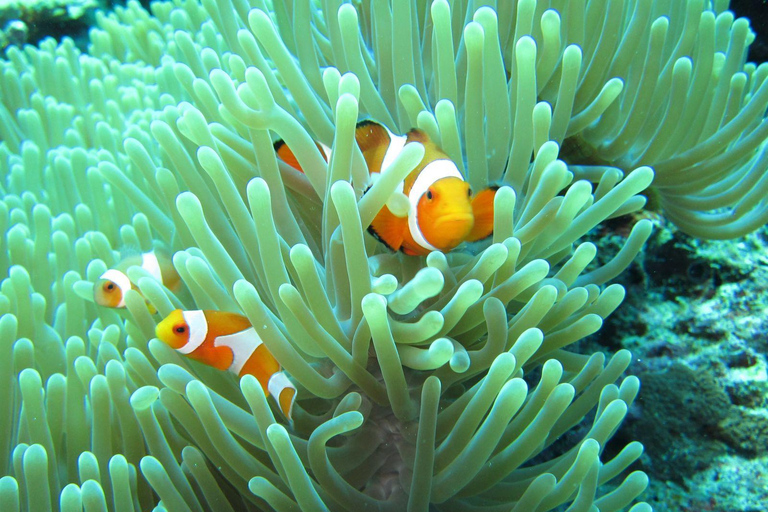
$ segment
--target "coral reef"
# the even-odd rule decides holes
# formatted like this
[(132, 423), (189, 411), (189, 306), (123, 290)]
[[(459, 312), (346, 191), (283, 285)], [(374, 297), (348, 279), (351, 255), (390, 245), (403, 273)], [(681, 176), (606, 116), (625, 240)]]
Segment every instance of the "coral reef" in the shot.
[[(698, 373), (682, 363), (676, 363), (660, 371), (647, 371), (640, 375), (643, 385), (643, 396), (638, 402), (637, 420), (628, 422), (627, 435), (643, 440), (652, 474), (662, 480), (682, 481), (684, 477), (706, 468), (712, 460), (726, 452), (724, 443), (709, 443), (720, 422), (728, 419), (731, 404), (727, 394), (715, 381), (712, 375), (705, 372)], [(669, 388), (676, 390), (670, 394)]]
[(607, 341), (613, 350), (630, 349), (638, 360), (630, 369), (644, 384), (640, 397), (614, 440), (638, 439), (647, 448), (638, 466), (649, 474), (651, 487), (644, 497), (657, 511), (706, 510), (717, 512), (753, 512), (764, 509), (768, 455), (765, 435), (768, 383), (767, 339), (768, 327), (765, 312), (768, 305), (768, 248), (765, 228), (742, 239), (716, 243), (688, 238), (662, 220), (632, 268), (619, 279), (627, 288), (628, 299), (622, 307), (581, 351), (597, 350)]
[(44, 38), (51, 37), (58, 39), (67, 36), (73, 38), (78, 44), (81, 49), (85, 49), (87, 41), (87, 32), (92, 23), (97, 9), (105, 7), (102, 2), (95, 0), (61, 1), (57, 0), (42, 0), (38, 1), (20, 0), (2, 0), (0, 4), (0, 51), (11, 45), (22, 47), (25, 43), (36, 44)]
[[(0, 261), (0, 376), (8, 391), (0, 404), (0, 461), (5, 461), (0, 493), (1, 510), (456, 510), (651, 510), (635, 500), (649, 483), (644, 472), (627, 470), (643, 453), (639, 442), (603, 453), (640, 391), (637, 377), (621, 378), (631, 360), (630, 352), (579, 354), (568, 346), (596, 332), (624, 298), (624, 287), (608, 283), (629, 266), (652, 232), (648, 218), (635, 222), (609, 257), (581, 238), (606, 220), (640, 211), (651, 182), (665, 215), (687, 233), (714, 238), (739, 237), (766, 222), (768, 66), (743, 63), (752, 34), (746, 19), (735, 20), (724, 1), (576, 1), (462, 2), (262, 2), (178, 0), (152, 4), (152, 15), (135, 3), (98, 17), (87, 54), (68, 39), (7, 50), (0, 96), (0, 229), (8, 246)], [(421, 258), (390, 253), (364, 231), (425, 151), (411, 143), (373, 185), (352, 135), (356, 121), (367, 116), (399, 132), (419, 126), (455, 161), (475, 190), (497, 183), (493, 239)], [(277, 421), (258, 383), (188, 361), (153, 337), (158, 319), (180, 306), (244, 313), (299, 388), (293, 425)], [(129, 247), (147, 250), (168, 246), (186, 289), (175, 295), (135, 266), (129, 273), (140, 289), (126, 294), (127, 314), (93, 305), (92, 284)], [(299, 173), (274, 158), (273, 138), (288, 142), (306, 174)], [(329, 164), (318, 153), (314, 140), (334, 147)], [(568, 446), (547, 449), (573, 429)], [(160, 315), (147, 311), (145, 297)]]

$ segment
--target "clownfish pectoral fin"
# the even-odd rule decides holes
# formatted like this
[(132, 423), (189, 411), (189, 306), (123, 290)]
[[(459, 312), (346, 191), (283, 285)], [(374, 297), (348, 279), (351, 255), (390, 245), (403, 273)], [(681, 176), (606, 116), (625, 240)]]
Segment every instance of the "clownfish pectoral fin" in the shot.
[(368, 229), (369, 232), (391, 250), (398, 251), (402, 246), (404, 239), (404, 235), (408, 221), (407, 217), (398, 217), (391, 213), (385, 205), (375, 217)]
[[(276, 153), (281, 160), (295, 169), (304, 172), (299, 164), (298, 160), (293, 152), (284, 141), (281, 139), (274, 142), (273, 147)], [(323, 144), (316, 142), (316, 146), (326, 162), (328, 162), (330, 157), (331, 149)]]
[(297, 392), (296, 388), (293, 384), (287, 377), (284, 372), (275, 372), (270, 378), (268, 382), (268, 390), (280, 407), (282, 412), (286, 418), (292, 421), (292, 414)]
[(472, 229), (465, 239), (469, 242), (480, 240), (489, 236), (493, 233), (494, 211), (494, 199), (498, 187), (491, 187), (476, 194), (471, 203), (474, 219), (474, 224)]

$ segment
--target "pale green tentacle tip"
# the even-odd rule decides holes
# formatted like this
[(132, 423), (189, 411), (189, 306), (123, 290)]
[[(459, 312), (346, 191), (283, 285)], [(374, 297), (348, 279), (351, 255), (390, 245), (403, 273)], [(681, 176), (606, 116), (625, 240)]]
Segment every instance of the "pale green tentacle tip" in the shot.
[(40, 389), (42, 386), (42, 381), (39, 373), (35, 370), (31, 368), (26, 368), (20, 372), (19, 377), (19, 385), (22, 391), (32, 392), (36, 389)]
[(354, 411), (358, 411), (362, 405), (362, 395), (357, 392), (350, 392), (341, 400), (334, 411), (333, 416), (337, 417), (346, 412)]
[(412, 311), (425, 299), (435, 296), (443, 289), (444, 281), (443, 274), (437, 269), (430, 267), (420, 269), (412, 280), (407, 283), (399, 290), (389, 296), (387, 300), (390, 309), (398, 314), (406, 314)]
[(192, 380), (187, 383), (185, 390), (187, 396), (194, 406), (202, 400), (210, 400), (210, 395), (209, 390), (206, 385), (198, 380)]
[(335, 181), (331, 186), (331, 198), (337, 208), (349, 201), (351, 199), (354, 203), (354, 191), (350, 183), (344, 180)]
[(454, 354), (454, 348), (452, 342), (446, 338), (439, 338), (433, 341), (427, 349), (419, 348), (408, 345), (399, 347), (400, 356), (403, 365), (418, 370), (432, 370), (441, 367), (450, 361)]
[(3, 476), (0, 480), (0, 496), (7, 492), (18, 492), (18, 483), (14, 477), (10, 476)]
[(490, 22), (495, 25), (497, 21), (497, 17), (496, 10), (489, 6), (482, 6), (476, 10), (473, 16), (473, 20), (482, 24), (484, 22)]
[(507, 375), (511, 375), (517, 364), (515, 355), (509, 352), (503, 352), (496, 356), (491, 364), (489, 372), (500, 372)]
[(408, 215), (411, 206), (409, 198), (404, 194), (400, 192), (394, 192), (387, 201), (386, 205), (390, 212), (397, 217), (405, 217)]
[(152, 406), (152, 405), (159, 397), (159, 389), (153, 386), (144, 386), (135, 391), (130, 398), (130, 403), (133, 409), (137, 411), (142, 411)]
[(23, 465), (25, 468), (25, 474), (28, 467), (31, 472), (38, 466), (37, 469), (45, 467), (47, 465), (48, 457), (46, 450), (41, 444), (33, 444), (24, 452), (23, 459)]
[(111, 474), (118, 474), (118, 473), (127, 475), (128, 471), (128, 462), (124, 455), (120, 454), (114, 454), (110, 459), (108, 463), (108, 469)]
[(426, 256), (426, 263), (428, 267), (440, 269), (447, 269), (449, 265), (445, 253), (437, 251), (433, 251)]
[(349, 72), (341, 76), (339, 83), (339, 98), (336, 104), (336, 108), (340, 115), (351, 115), (356, 117), (358, 110), (358, 104), (360, 93), (360, 85), (359, 80), (354, 73)]
[(267, 428), (266, 433), (271, 444), (279, 451), (290, 446), (291, 446), (290, 436), (286, 428), (282, 425), (278, 423), (272, 423)]
[(233, 286), (233, 293), (237, 301), (244, 309), (248, 309), (243, 305), (247, 304), (249, 305), (261, 300), (256, 288), (251, 283), (244, 279), (238, 279)]
[(469, 369), (471, 362), (469, 355), (464, 347), (458, 344), (458, 342), (453, 342), (454, 348), (454, 352), (449, 361), (449, 366), (453, 372), (460, 374), (465, 372)]
[(385, 274), (378, 277), (372, 277), (371, 284), (371, 288), (372, 292), (383, 295), (388, 295), (395, 292), (398, 286), (398, 281), (396, 277), (390, 274)]
[(81, 493), (85, 510), (107, 511), (106, 501), (103, 488), (101, 486), (96, 480), (91, 479), (83, 482), (81, 489)]
[(509, 351), (514, 353), (520, 361), (520, 364), (524, 364), (540, 347), (544, 339), (544, 334), (539, 328), (529, 328), (520, 335), (513, 343)]
[(531, 36), (525, 35), (519, 39), (515, 45), (515, 51), (518, 58), (533, 58), (536, 56), (537, 46), (536, 42)]
[(197, 151), (197, 156), (198, 160), (203, 168), (212, 170), (222, 168), (222, 164), (221, 160), (218, 155), (214, 149), (207, 146), (200, 146)]
[(598, 456), (601, 448), (600, 444), (596, 439), (588, 438), (583, 442), (579, 448), (579, 454), (581, 455), (582, 453), (592, 459), (596, 459)]
[(257, 199), (265, 201), (265, 204), (270, 204), (271, 194), (268, 186), (265, 180), (259, 177), (257, 177), (252, 179), (248, 182), (246, 191), (249, 198), (253, 195)]
[(15, 314), (5, 314), (0, 317), (0, 336), (4, 336), (8, 338), (15, 338), (16, 333), (18, 329), (18, 320)]
[(362, 298), (361, 305), (363, 309), (367, 316), (372, 315), (377, 315), (381, 313), (387, 305), (387, 301), (382, 295), (375, 293), (369, 293)]
[(86, 301), (90, 302), (94, 302), (94, 283), (87, 281), (80, 280), (74, 283), (73, 290), (77, 296)]
[(82, 495), (81, 488), (77, 485), (73, 483), (70, 483), (62, 489), (59, 500), (60, 506), (61, 512), (68, 511), (82, 510)]
[(18, 511), (20, 507), (19, 485), (16, 479), (10, 476), (3, 476), (0, 480), (0, 507), (3, 511), (14, 512)]
[(632, 358), (632, 354), (630, 350), (626, 349), (619, 349), (610, 360), (616, 364), (626, 367), (628, 367), (631, 362)]
[(165, 364), (160, 367), (157, 373), (158, 377), (163, 384), (169, 388), (181, 394), (183, 394), (188, 383), (196, 379), (185, 370), (179, 366), (174, 364)]
[(310, 261), (315, 260), (313, 256), (310, 249), (304, 244), (296, 244), (290, 248), (289, 252), (289, 256), (292, 263), (296, 266), (305, 261)]
[(481, 46), (484, 40), (484, 31), (480, 23), (473, 21), (464, 26), (464, 35), (465, 43), (468, 47), (468, 52), (476, 49), (481, 52)]
[(181, 192), (176, 199), (176, 205), (179, 212), (186, 219), (187, 216), (200, 212), (202, 212), (202, 206), (198, 198), (191, 192)]
[(263, 10), (256, 8), (249, 10), (248, 17), (248, 22), (255, 34), (263, 30), (269, 31), (274, 30), (274, 26), (270, 18)]
[(655, 173), (652, 167), (646, 166), (641, 166), (634, 170), (629, 174), (625, 180), (637, 180), (637, 186), (642, 187), (640, 190), (645, 190), (653, 181)]
[(336, 435), (350, 432), (360, 427), (363, 423), (365, 418), (364, 418), (363, 414), (358, 411), (353, 410), (344, 412), (325, 422), (320, 428), (335, 431), (334, 434)]

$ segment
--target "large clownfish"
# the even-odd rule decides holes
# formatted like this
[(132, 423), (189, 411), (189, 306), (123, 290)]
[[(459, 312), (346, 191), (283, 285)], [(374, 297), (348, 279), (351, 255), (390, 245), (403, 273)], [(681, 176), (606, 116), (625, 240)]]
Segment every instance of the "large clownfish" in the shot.
[[(170, 260), (154, 251), (126, 257), (116, 266), (104, 272), (95, 284), (94, 289), (94, 300), (98, 305), (114, 308), (125, 308), (125, 295), (129, 289), (137, 289), (137, 285), (128, 278), (126, 271), (132, 266), (138, 266), (145, 270), (160, 283), (170, 290), (176, 291), (180, 284), (180, 277)], [(150, 306), (150, 310), (154, 313), (155, 309)]]
[(193, 359), (221, 370), (228, 370), (239, 377), (248, 374), (254, 376), (262, 386), (264, 393), (272, 396), (277, 402), (286, 418), (292, 420), (292, 411), (296, 396), (296, 388), (282, 371), (279, 363), (268, 350), (247, 318), (235, 313), (207, 310), (198, 310), (184, 311), (177, 309), (171, 313), (156, 326), (156, 337), (179, 352)]
[[(424, 158), (396, 189), (408, 198), (410, 206), (407, 216), (399, 217), (393, 214), (386, 205), (380, 210), (367, 230), (392, 250), (399, 250), (409, 255), (425, 255), (432, 251), (448, 252), (463, 242), (480, 240), (491, 235), (493, 231), (493, 203), (497, 187), (485, 189), (474, 195), (456, 165), (422, 130), (413, 129), (403, 136), (395, 135), (382, 125), (367, 119), (357, 124), (355, 136), (372, 177), (388, 167), (408, 142), (419, 142), (425, 146)], [(301, 171), (296, 157), (283, 141), (277, 141), (274, 145), (277, 154), (284, 162)], [(328, 147), (317, 144), (327, 161), (330, 157)]]

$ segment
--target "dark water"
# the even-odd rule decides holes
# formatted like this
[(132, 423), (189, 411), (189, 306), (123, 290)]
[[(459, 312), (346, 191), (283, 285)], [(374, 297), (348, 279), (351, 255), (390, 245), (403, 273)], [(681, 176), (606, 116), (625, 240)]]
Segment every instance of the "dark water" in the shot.
[(754, 62), (766, 62), (768, 59), (768, 26), (768, 0), (732, 0), (730, 6), (737, 16), (750, 18), (752, 29), (758, 34), (755, 41), (750, 47), (748, 60)]

